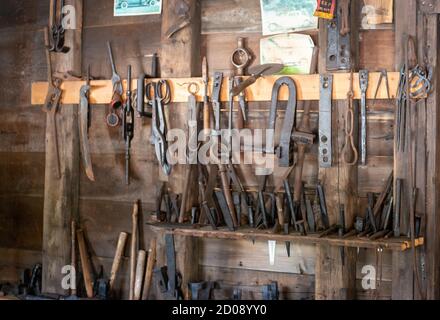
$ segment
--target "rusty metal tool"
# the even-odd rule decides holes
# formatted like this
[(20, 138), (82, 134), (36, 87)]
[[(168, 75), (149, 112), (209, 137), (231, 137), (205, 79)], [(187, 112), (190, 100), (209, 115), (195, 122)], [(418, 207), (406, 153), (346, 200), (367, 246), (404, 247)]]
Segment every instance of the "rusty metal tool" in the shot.
[(52, 65), (51, 60), (51, 55), (49, 49), (49, 32), (48, 28), (45, 28), (44, 34), (46, 50), (47, 68), (48, 84), (49, 82), (48, 92), (42, 110), (48, 114), (48, 124), (51, 128), (51, 136), (53, 152), (55, 157), (55, 172), (57, 179), (61, 178), (60, 162), (59, 155), (58, 143), (57, 124), (57, 114), (59, 109), (62, 92), (61, 88), (62, 80), (58, 78), (53, 77)]

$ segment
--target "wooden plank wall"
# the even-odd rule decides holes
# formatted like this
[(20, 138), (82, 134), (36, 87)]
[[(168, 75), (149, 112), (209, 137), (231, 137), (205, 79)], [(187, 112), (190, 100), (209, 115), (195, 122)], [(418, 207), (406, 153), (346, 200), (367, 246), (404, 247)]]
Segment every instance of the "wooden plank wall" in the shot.
[[(0, 79), (1, 98), (9, 103), (1, 105), (4, 111), (0, 128), (0, 281), (17, 279), (19, 270), (40, 260), (42, 244), (45, 141), (45, 116), (39, 108), (30, 106), (30, 81), (46, 80), (46, 70), (43, 47), (42, 28), (47, 23), (48, 1), (8, 1), (0, 9), (0, 45), (3, 50), (0, 66), (5, 76)], [(148, 141), (150, 130), (149, 120), (136, 119), (136, 131), (132, 151), (132, 183), (128, 188), (123, 184), (124, 156), (124, 145), (118, 130), (109, 129), (105, 124), (106, 106), (97, 106), (92, 109), (92, 124), (90, 136), (93, 163), (97, 182), (89, 182), (82, 171), (80, 183), (80, 214), (91, 248), (96, 268), (100, 265), (109, 271), (119, 231), (130, 231), (132, 201), (141, 198), (144, 221), (148, 220), (148, 211), (153, 208), (158, 169), (153, 148)], [(233, 286), (242, 286), (244, 297), (259, 298), (261, 294), (257, 286), (273, 280), (280, 281), (281, 298), (314, 299), (315, 247), (293, 245), (291, 258), (287, 258), (283, 244), (278, 243), (276, 266), (269, 266), (267, 244), (263, 242), (204, 240), (201, 244), (200, 264), (201, 278), (219, 281), (222, 288), (215, 297), (230, 297)], [(106, 40), (112, 41), (118, 72), (125, 78), (127, 65), (132, 63), (134, 75), (150, 71), (150, 58), (144, 56), (160, 51), (161, 21), (160, 16), (113, 18), (113, 0), (84, 0), (83, 69), (90, 64), (92, 77), (110, 79), (111, 71), (107, 56)], [(236, 46), (237, 35), (248, 38), (247, 45), (255, 55), (255, 64), (259, 64), (259, 41), (261, 37), (261, 21), (258, 0), (202, 0), (202, 54), (207, 56), (211, 71), (222, 71), (229, 75), (232, 71), (229, 56)], [(370, 106), (369, 118), (368, 167), (359, 169), (359, 214), (363, 214), (367, 192), (380, 192), (393, 166), (393, 105), (379, 102)], [(394, 70), (394, 30), (389, 30), (360, 31), (360, 67), (374, 71), (380, 68)], [(371, 298), (371, 293), (362, 291), (360, 284), (361, 270), (364, 265), (375, 264), (374, 250), (360, 250), (358, 254), (357, 279), (357, 298)], [(318, 177), (316, 145), (307, 156), (304, 174), (307, 187), (311, 189), (316, 185)], [(264, 127), (267, 122), (268, 104), (256, 103), (251, 105), (252, 128)], [(391, 297), (391, 254), (384, 256), (383, 283), (379, 298), (387, 299)], [(117, 285), (123, 297), (127, 296), (128, 260), (124, 262)], [(147, 247), (151, 233), (145, 226), (143, 246)], [(317, 103), (313, 108), (313, 129), (317, 130)], [(178, 120), (182, 112), (173, 113), (173, 122)], [(247, 184), (257, 185), (251, 178)], [(316, 33), (312, 34), (317, 44)]]

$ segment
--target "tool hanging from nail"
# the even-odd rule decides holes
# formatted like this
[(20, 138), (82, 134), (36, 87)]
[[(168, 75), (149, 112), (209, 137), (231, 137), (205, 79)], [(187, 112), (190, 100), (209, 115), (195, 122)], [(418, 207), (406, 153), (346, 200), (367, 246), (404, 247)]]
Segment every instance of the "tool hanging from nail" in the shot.
[(145, 80), (148, 78), (153, 78), (153, 79), (158, 77), (158, 70), (157, 72), (158, 64), (158, 58), (156, 52), (152, 56), (151, 75), (147, 76), (145, 73), (141, 73), (141, 74), (138, 80), (137, 89), (135, 96), (135, 104), (136, 104), (135, 108), (137, 112), (138, 117), (143, 117), (152, 118), (152, 111), (147, 111), (146, 106), (151, 107), (151, 105), (145, 103), (146, 93), (146, 89)]
[(108, 126), (113, 127), (118, 127), (121, 123), (121, 110), (123, 106), (123, 97), (122, 99), (123, 91), (122, 82), (121, 78), (117, 72), (112, 50), (111, 43), (107, 41), (108, 53), (110, 60), (112, 71), (112, 85), (113, 89), (111, 102), (108, 107), (109, 108), (106, 120)]
[(171, 89), (168, 80), (158, 80), (160, 81), (148, 83), (146, 87), (146, 96), (149, 104), (152, 108), (152, 127), (151, 142), (155, 147), (156, 156), (161, 167), (165, 175), (169, 176), (171, 173), (171, 166), (168, 162), (167, 157), (168, 146), (167, 139), (167, 127), (164, 107), (171, 102)]
[(359, 77), (361, 93), (361, 157), (361, 165), (366, 167), (367, 161), (367, 92), (369, 84), (369, 74), (368, 70), (359, 70)]
[(51, 13), (52, 17), (50, 27), (51, 31), (50, 35), (51, 39), (49, 46), (49, 51), (53, 52), (62, 53), (66, 53), (70, 51), (70, 48), (64, 45), (65, 43), (65, 30), (63, 25), (64, 11), (64, 0), (60, 0), (60, 8), (58, 8), (58, 0), (52, 0), (52, 5), (53, 5)]
[[(350, 88), (347, 94), (347, 100), (345, 120), (345, 143), (342, 151), (343, 157), (342, 156), (343, 163), (349, 166), (353, 166), (356, 165), (359, 159), (359, 154), (356, 146), (354, 140), (354, 130), (355, 126), (354, 117), (354, 100), (353, 77), (353, 70), (351, 70), (350, 75)], [(348, 154), (349, 150), (351, 151), (351, 162), (350, 159), (350, 154)]]
[(273, 86), (270, 112), (268, 130), (272, 130), (273, 134), (275, 132), (275, 128), (278, 108), (279, 106), (279, 102), (278, 98), (281, 87), (286, 86), (289, 92), (289, 96), (286, 109), (286, 113), (283, 124), (280, 141), (278, 145), (274, 144), (276, 149), (275, 151), (279, 159), (279, 167), (291, 167), (294, 161), (293, 156), (293, 146), (292, 135), (296, 120), (297, 104), (297, 90), (296, 85), (292, 78), (288, 77), (282, 77), (277, 80)]
[(46, 49), (47, 70), (48, 82), (49, 86), (45, 101), (42, 110), (49, 115), (48, 120), (49, 120), (48, 124), (51, 128), (51, 138), (54, 157), (55, 174), (58, 179), (60, 179), (61, 175), (59, 153), (58, 145), (57, 122), (57, 115), (60, 103), (62, 92), (61, 88), (62, 80), (58, 78), (53, 77), (51, 58), (49, 47), (49, 32), (48, 28), (45, 28), (44, 36)]
[(79, 127), (80, 133), (79, 137), (81, 149), (81, 153), (83, 161), (85, 172), (89, 180), (95, 181), (92, 163), (91, 159), (88, 132), (90, 127), (91, 121), (91, 115), (89, 103), (89, 96), (91, 87), (90, 82), (90, 65), (87, 70), (86, 82), (87, 83), (80, 88), (80, 95), (79, 118)]
[[(215, 142), (211, 151), (218, 165), (218, 171), (220, 175), (221, 183), (224, 199), (229, 210), (229, 214), (226, 210), (222, 210), (226, 221), (232, 221), (232, 229), (238, 227), (238, 222), (237, 218), (229, 181), (225, 164), (222, 163), (224, 151), (224, 144), (222, 143), (221, 120), (221, 102), (220, 98), (223, 81), (223, 73), (217, 71), (214, 76), (212, 102), (215, 124), (214, 130), (211, 130), (212, 138)], [(228, 162), (230, 159), (230, 149), (228, 146)], [(217, 197), (221, 199), (223, 196), (219, 193)], [(230, 133), (228, 137), (230, 139)]]
[(126, 185), (130, 185), (130, 156), (131, 142), (134, 136), (134, 110), (132, 104), (132, 72), (131, 65), (129, 65), (128, 68), (127, 89), (126, 94), (126, 99), (123, 110), (122, 129), (123, 134), (123, 138), (125, 142), (125, 179)]
[(321, 168), (332, 168), (332, 157), (333, 153), (332, 146), (332, 108), (333, 86), (333, 75), (329, 74), (320, 76), (320, 91), (319, 114), (319, 163)]
[[(238, 41), (238, 47), (234, 51), (231, 56), (231, 62), (235, 69), (236, 76), (234, 78), (234, 82), (235, 86), (240, 86), (243, 81), (242, 76), (244, 76), (246, 68), (248, 67), (252, 59), (252, 56), (245, 46), (245, 39), (239, 36)], [(244, 127), (244, 123), (247, 122), (247, 117), (248, 109), (245, 92), (243, 91), (238, 95), (240, 111), (237, 113), (236, 128), (241, 129)]]

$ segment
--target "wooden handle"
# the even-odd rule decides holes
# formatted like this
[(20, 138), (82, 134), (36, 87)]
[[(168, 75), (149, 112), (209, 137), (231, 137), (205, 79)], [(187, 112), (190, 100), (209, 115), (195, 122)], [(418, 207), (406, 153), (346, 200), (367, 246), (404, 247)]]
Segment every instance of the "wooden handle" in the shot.
[(84, 234), (83, 230), (79, 229), (76, 234), (77, 235), (79, 251), (80, 253), (81, 263), (84, 281), (85, 286), (88, 299), (89, 298), (93, 298), (94, 295), (93, 290), (93, 283), (92, 266), (88, 254), (85, 241)]
[(284, 215), (284, 211), (283, 196), (282, 194), (277, 194), (276, 197), (276, 199), (277, 213), (279, 225), (283, 228), (285, 222)]
[(203, 117), (204, 129), (210, 129), (210, 110), (209, 103), (210, 102), (206, 101), (204, 103), (203, 113)]
[(130, 263), (130, 286), (129, 299), (132, 300), (134, 299), (135, 275), (136, 269), (136, 259), (137, 245), (138, 223), (138, 219), (139, 203), (137, 200), (134, 204), (132, 216), (132, 236), (131, 240)]
[[(76, 223), (73, 219), (71, 222), (71, 266), (72, 266), (75, 273), (74, 279), (76, 280), (76, 268), (77, 264), (76, 257)], [(71, 290), (71, 294), (72, 296), (76, 296), (77, 295), (76, 284), (75, 282), (74, 285), (72, 289)]]
[(142, 296), (142, 300), (148, 300), (148, 298), (151, 286), (154, 267), (156, 260), (156, 238), (151, 239), (150, 248), (148, 255), (147, 265), (145, 273), (144, 282), (144, 284)]
[(109, 288), (110, 292), (112, 292), (114, 288), (114, 284), (118, 270), (119, 270), (121, 263), (128, 235), (127, 233), (123, 232), (121, 232), (119, 236), (119, 237), (114, 258), (111, 270), (110, 278), (109, 283)]
[(137, 259), (136, 272), (135, 279), (134, 296), (134, 300), (140, 300), (142, 291), (142, 288), (145, 270), (146, 255), (146, 251), (142, 250), (141, 249), (138, 253)]

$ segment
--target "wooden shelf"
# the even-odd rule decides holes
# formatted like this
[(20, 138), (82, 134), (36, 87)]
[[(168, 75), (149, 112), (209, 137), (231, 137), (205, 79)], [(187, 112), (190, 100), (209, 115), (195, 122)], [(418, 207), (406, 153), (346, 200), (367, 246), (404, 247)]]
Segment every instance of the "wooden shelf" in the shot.
[[(193, 82), (198, 84), (199, 88), (199, 92), (197, 96), (198, 101), (203, 101), (204, 89), (202, 78), (181, 78), (179, 79), (168, 79), (171, 87), (172, 95), (172, 102), (179, 103), (184, 103), (188, 101), (188, 85)], [(315, 74), (313, 75), (299, 75), (289, 76), (294, 79), (297, 86), (298, 94), (298, 100), (319, 100), (319, 75)], [(247, 89), (246, 96), (248, 101), (270, 101), (273, 84), (281, 76), (269, 76), (260, 79), (252, 86)], [(112, 83), (108, 80), (91, 81), (90, 104), (107, 104), (110, 102), (112, 93)], [(80, 87), (86, 83), (83, 81), (65, 81), (62, 85), (63, 95), (61, 101), (62, 104), (79, 104), (79, 95)], [(333, 100), (345, 100), (350, 86), (350, 73), (334, 73)], [(48, 86), (48, 82), (36, 82), (32, 84), (32, 96), (31, 101), (32, 105), (40, 105), (44, 104)], [(377, 86), (380, 77), (380, 73), (370, 73), (369, 84), (369, 88), (367, 94), (367, 99), (373, 99)], [(390, 93), (394, 99), (397, 91), (400, 74), (397, 72), (390, 72), (388, 75), (390, 87)], [(355, 99), (360, 99), (359, 76), (355, 72), (353, 79)], [(222, 101), (228, 101), (228, 78), (225, 78), (221, 98)], [(385, 82), (383, 82), (378, 93), (378, 99), (387, 99)], [(288, 94), (286, 88), (281, 88), (279, 100), (287, 100)], [(133, 80), (132, 90), (137, 89), (137, 81)], [(124, 80), (124, 89), (126, 84)]]
[[(369, 248), (374, 249), (381, 248), (385, 250), (401, 251), (405, 251), (412, 248), (410, 240), (406, 238), (392, 239), (372, 241), (365, 238), (350, 237), (352, 238), (342, 239), (337, 236), (331, 236), (320, 238), (318, 234), (310, 234), (307, 236), (302, 236), (294, 233), (287, 235), (270, 233), (272, 232), (247, 228), (241, 228), (235, 232), (230, 231), (225, 228), (221, 228), (214, 230), (210, 227), (201, 227), (177, 224), (153, 223), (150, 226), (158, 231), (162, 231), (176, 235), (200, 238), (227, 239), (230, 240), (257, 240), (266, 241), (270, 240), (282, 242), (289, 241), (294, 243), (311, 244), (324, 244), (341, 247), (362, 248)], [(424, 238), (418, 238), (416, 241), (416, 247), (424, 245)]]

